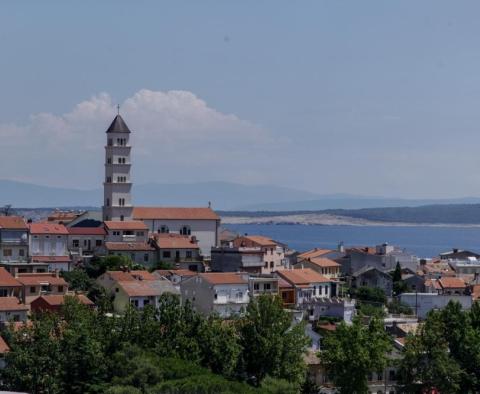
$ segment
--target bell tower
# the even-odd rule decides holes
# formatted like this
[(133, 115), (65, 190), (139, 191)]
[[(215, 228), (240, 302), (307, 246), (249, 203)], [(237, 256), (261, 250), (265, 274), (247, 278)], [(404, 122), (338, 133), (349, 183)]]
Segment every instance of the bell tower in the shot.
[(107, 130), (107, 143), (105, 147), (105, 173), (104, 186), (103, 221), (117, 221), (132, 220), (132, 210), (131, 189), (132, 185), (130, 177), (131, 161), (131, 147), (129, 143), (130, 130), (123, 119), (118, 113)]

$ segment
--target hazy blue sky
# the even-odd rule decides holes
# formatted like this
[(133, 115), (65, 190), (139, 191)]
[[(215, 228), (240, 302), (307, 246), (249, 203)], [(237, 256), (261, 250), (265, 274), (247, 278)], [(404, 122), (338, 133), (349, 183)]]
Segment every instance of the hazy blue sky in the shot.
[(133, 131), (135, 182), (186, 182), (208, 180), (227, 180), (248, 183), (279, 183), (322, 193), (346, 192), (360, 194), (411, 197), (439, 197), (480, 195), (480, 22), (479, 1), (336, 1), (124, 1), (3, 1), (0, 7), (0, 177), (44, 184), (87, 188), (99, 185), (103, 176), (104, 133), (120, 102), (125, 119)]

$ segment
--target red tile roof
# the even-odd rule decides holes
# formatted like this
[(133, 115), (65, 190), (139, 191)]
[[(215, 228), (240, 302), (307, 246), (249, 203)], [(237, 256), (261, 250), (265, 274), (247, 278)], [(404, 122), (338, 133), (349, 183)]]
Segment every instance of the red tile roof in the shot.
[(227, 272), (223, 273), (203, 273), (199, 274), (200, 277), (209, 283), (214, 285), (221, 284), (247, 284), (248, 282), (243, 275), (235, 273), (230, 273)]
[(146, 280), (156, 280), (157, 278), (151, 273), (147, 271), (143, 270), (133, 270), (131, 271), (107, 271), (106, 273), (115, 281), (125, 281)]
[(16, 311), (27, 310), (30, 308), (24, 304), (16, 297), (0, 297), (0, 311)]
[(26, 230), (29, 228), (28, 227), (25, 221), (22, 217), (16, 216), (0, 216), (0, 229), (19, 229)]
[(236, 238), (233, 242), (236, 247), (241, 247), (243, 244), (248, 245), (249, 242), (255, 244), (259, 246), (267, 247), (268, 246), (277, 246), (276, 242), (270, 238), (264, 236), (258, 235), (244, 235), (246, 236), (241, 236)]
[(465, 288), (466, 284), (464, 280), (460, 278), (454, 277), (442, 277), (439, 281), (440, 285), (444, 288)]
[(314, 258), (322, 256), (333, 252), (333, 250), (327, 249), (322, 249), (316, 248), (302, 253), (298, 255), (298, 259), (303, 259)]
[(185, 276), (195, 276), (199, 273), (185, 269), (172, 269), (170, 270), (156, 270), (152, 273), (159, 275), (160, 276), (164, 276), (177, 275), (182, 277)]
[(30, 232), (31, 234), (64, 235), (68, 235), (68, 231), (66, 227), (65, 226), (61, 224), (41, 222), (42, 223), (33, 223), (29, 224)]
[(190, 237), (184, 235), (169, 233), (162, 233), (160, 234), (153, 234), (152, 236), (155, 241), (157, 245), (160, 249), (197, 249), (199, 248), (197, 243), (192, 241)]
[(154, 251), (155, 249), (153, 246), (145, 242), (107, 242), (106, 241), (105, 246), (108, 251)]
[(6, 353), (10, 351), (10, 348), (3, 338), (3, 337), (0, 336), (0, 354), (2, 354)]
[(22, 287), (21, 283), (16, 280), (5, 268), (1, 267), (0, 268), (0, 287)]
[(17, 279), (22, 285), (29, 286), (36, 286), (41, 285), (47, 283), (53, 285), (67, 286), (67, 282), (61, 277), (57, 277), (55, 273), (19, 273)]
[(160, 296), (163, 292), (168, 291), (177, 292), (172, 285), (168, 280), (163, 280), (157, 279), (156, 280), (130, 281), (118, 282), (119, 288), (120, 286), (129, 297), (139, 297)]
[(220, 220), (220, 217), (210, 208), (203, 208), (167, 207), (135, 207), (133, 210), (133, 216), (135, 219), (144, 220), (160, 219), (165, 220)]
[(314, 283), (331, 282), (331, 280), (311, 269), (308, 268), (304, 269), (283, 270), (275, 271), (278, 275), (287, 281), (297, 286), (308, 285)]
[(105, 235), (106, 233), (105, 229), (102, 227), (72, 227), (67, 229), (70, 235)]
[(89, 298), (82, 294), (78, 294), (76, 295), (43, 295), (37, 298), (33, 301), (32, 302), (32, 308), (37, 301), (38, 300), (43, 299), (46, 303), (52, 306), (59, 306), (64, 304), (65, 302), (66, 297), (73, 297), (78, 300), (81, 304), (88, 305), (94, 305), (94, 304)]
[(328, 267), (340, 267), (340, 264), (330, 259), (326, 258), (322, 258), (316, 257), (318, 258), (310, 258), (305, 261), (307, 261), (319, 267), (325, 268)]
[(130, 221), (106, 221), (104, 222), (107, 229), (112, 230), (148, 230), (148, 228), (145, 224), (145, 223), (139, 220), (134, 220)]

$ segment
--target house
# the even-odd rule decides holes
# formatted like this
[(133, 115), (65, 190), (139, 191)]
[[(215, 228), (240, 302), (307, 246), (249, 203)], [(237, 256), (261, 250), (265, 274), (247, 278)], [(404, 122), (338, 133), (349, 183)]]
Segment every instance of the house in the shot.
[(238, 248), (259, 248), (263, 253), (263, 268), (261, 269), (261, 273), (270, 273), (277, 270), (283, 269), (285, 266), (285, 249), (275, 241), (267, 237), (258, 235), (245, 235), (236, 238), (233, 242), (233, 247)]
[(184, 269), (174, 269), (170, 270), (156, 270), (152, 273), (156, 278), (169, 280), (174, 286), (176, 288), (180, 291), (180, 283), (184, 280), (191, 277), (196, 275), (196, 272)]
[(4, 268), (0, 266), (0, 297), (20, 297), (22, 288), (22, 284), (18, 281)]
[(233, 240), (238, 237), (238, 234), (230, 230), (225, 228), (221, 228), (219, 231), (219, 246), (226, 246), (224, 247), (232, 246), (231, 242), (235, 241)]
[(392, 276), (388, 273), (381, 270), (375, 267), (365, 266), (351, 275), (350, 281), (351, 286), (355, 288), (366, 287), (374, 287), (379, 288), (383, 290), (387, 296), (392, 296), (393, 290), (393, 281)]
[(211, 253), (211, 258), (210, 267), (212, 271), (219, 272), (246, 272), (254, 274), (260, 274), (265, 268), (265, 263), (264, 259), (265, 253), (261, 247), (233, 247), (233, 243), (231, 246), (224, 246), (216, 248), (212, 248)]
[(431, 310), (443, 309), (450, 301), (459, 302), (463, 310), (470, 309), (472, 305), (472, 297), (469, 295), (453, 295), (430, 293), (402, 293), (400, 296), (400, 302), (409, 306), (415, 313), (418, 317), (424, 319)]
[(445, 252), (440, 254), (439, 257), (442, 260), (466, 260), (469, 258), (480, 259), (480, 254), (470, 251), (466, 250), (462, 250), (455, 248), (454, 247), (451, 251)]
[(81, 259), (86, 258), (90, 258), (94, 255), (104, 255), (106, 251), (104, 243), (106, 234), (106, 229), (102, 226), (98, 227), (67, 227), (68, 235), (68, 248), (71, 254), (76, 256)]
[(222, 317), (226, 318), (243, 313), (249, 302), (249, 298), (248, 289), (249, 285), (248, 280), (248, 275), (236, 273), (202, 273), (186, 279), (179, 283), (183, 302), (190, 301), (195, 309), (199, 312), (206, 315), (215, 313)]
[(398, 262), (402, 268), (408, 268), (416, 272), (419, 261), (417, 257), (397, 247), (385, 243), (374, 247), (358, 247), (347, 249), (347, 253), (349, 257), (348, 269), (345, 270), (350, 274), (356, 272), (365, 267), (374, 267), (381, 271), (394, 271)]
[(302, 306), (304, 302), (308, 302), (313, 298), (330, 298), (332, 295), (332, 280), (309, 268), (302, 269), (293, 269), (276, 271), (275, 274), (288, 283), (294, 288), (294, 298), (296, 306)]
[(218, 236), (220, 221), (220, 217), (210, 208), (160, 207), (135, 207), (133, 210), (133, 218), (144, 222), (151, 233), (174, 233), (189, 236), (194, 236), (198, 241), (201, 253), (206, 258), (210, 258), (210, 249), (219, 245), (219, 236)]
[(341, 319), (348, 323), (352, 323), (353, 317), (355, 316), (356, 310), (355, 305), (356, 303), (354, 299), (328, 298), (324, 298), (320, 299), (315, 299), (306, 305), (307, 316), (311, 320), (317, 320), (322, 317), (333, 317)]
[(69, 271), (71, 264), (71, 259), (68, 250), (68, 230), (63, 224), (49, 223), (29, 223), (30, 237), (30, 249), (31, 259), (33, 264), (38, 263), (46, 264), (48, 271), (62, 270)]
[(307, 257), (309, 258), (299, 260), (298, 263), (292, 267), (296, 269), (309, 268), (321, 274), (328, 278), (333, 279), (338, 279), (340, 275), (340, 264), (328, 258), (322, 257)]
[(201, 255), (197, 240), (194, 236), (183, 235), (174, 233), (152, 233), (151, 243), (156, 247), (158, 255), (157, 260), (167, 263), (170, 263), (178, 269), (187, 269), (193, 271), (203, 272), (205, 269), (202, 256)]
[(253, 297), (266, 294), (279, 296), (279, 278), (273, 274), (250, 274), (248, 279), (249, 285), (249, 294)]
[(279, 294), (282, 300), (283, 306), (286, 308), (290, 309), (295, 307), (295, 303), (296, 299), (295, 297), (296, 291), (294, 286), (290, 283), (280, 277), (279, 278), (278, 286), (279, 288)]
[(42, 273), (18, 273), (15, 278), (22, 286), (21, 295), (22, 293), (22, 300), (25, 304), (29, 304), (36, 298), (42, 295), (47, 295), (51, 294), (56, 295), (63, 295), (67, 293), (68, 289), (68, 284), (64, 279), (59, 276), (58, 271), (54, 272)]
[(468, 274), (479, 275), (480, 273), (480, 260), (475, 257), (471, 256), (464, 259), (445, 259), (453, 270), (454, 270), (457, 275), (470, 275)]
[(51, 223), (67, 225), (80, 216), (83, 212), (81, 211), (64, 211), (56, 209), (56, 210), (51, 213), (47, 218), (47, 222)]
[(425, 292), (425, 279), (423, 275), (420, 275), (414, 272), (405, 272), (408, 270), (401, 270), (406, 271), (401, 273), (401, 278), (404, 283), (409, 290), (412, 291)]
[(97, 283), (106, 289), (108, 293), (114, 296), (113, 305), (115, 311), (122, 314), (130, 305), (137, 309), (143, 309), (146, 305), (151, 305), (157, 308), (159, 305), (159, 300), (162, 294), (166, 293), (179, 294), (179, 291), (173, 286), (171, 282), (165, 279), (160, 279), (147, 271), (108, 271), (96, 279)]
[(465, 294), (467, 287), (466, 283), (462, 278), (456, 277), (444, 277), (437, 280), (440, 286), (440, 294), (447, 295), (461, 295)]
[(23, 265), (27, 265), (29, 258), (28, 253), (29, 249), (28, 238), (28, 227), (24, 219), (18, 216), (0, 216), (0, 264), (13, 272), (15, 267), (17, 268)]
[(143, 221), (136, 220), (132, 220), (128, 221), (104, 221), (104, 227), (106, 231), (106, 235), (105, 242), (139, 242), (146, 243), (148, 240), (148, 228)]
[(442, 260), (437, 258), (437, 259), (424, 260), (422, 259), (420, 263), (420, 270), (423, 274), (425, 279), (437, 279), (448, 276), (452, 277), (457, 275), (450, 265), (447, 260)]
[(76, 299), (79, 303), (93, 308), (94, 304), (89, 298), (82, 294), (68, 295), (42, 295), (31, 302), (30, 307), (32, 312), (59, 312), (65, 303), (67, 297), (71, 297)]
[(29, 309), (29, 307), (23, 303), (16, 297), (10, 296), (5, 297), (0, 297), (0, 324), (4, 324), (11, 321), (18, 322), (22, 321), (23, 322), (27, 321), (27, 316)]
[(154, 246), (147, 242), (126, 242), (105, 242), (105, 248), (108, 255), (126, 256), (131, 259), (134, 263), (145, 266), (152, 266), (158, 261), (157, 256), (157, 252)]

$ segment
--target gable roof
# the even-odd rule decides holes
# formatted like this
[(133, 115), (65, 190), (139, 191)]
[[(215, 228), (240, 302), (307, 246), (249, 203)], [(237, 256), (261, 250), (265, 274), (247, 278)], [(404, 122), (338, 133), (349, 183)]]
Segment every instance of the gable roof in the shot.
[(34, 300), (31, 304), (33, 306), (41, 299), (45, 301), (48, 304), (52, 306), (59, 306), (64, 305), (66, 297), (72, 297), (79, 301), (82, 305), (95, 305), (89, 298), (82, 294), (77, 294), (75, 295), (42, 295)]
[(259, 235), (243, 235), (245, 236), (241, 236), (236, 239), (236, 243), (237, 243), (243, 239), (249, 240), (250, 241), (260, 246), (276, 246), (277, 242), (268, 237)]
[(22, 287), (21, 283), (16, 280), (5, 268), (1, 267), (0, 268), (0, 287)]
[(191, 237), (179, 234), (169, 233), (162, 233), (158, 234), (153, 234), (152, 237), (157, 245), (161, 249), (197, 249), (199, 248), (198, 244), (191, 239)]
[(220, 218), (211, 208), (205, 207), (134, 207), (133, 214), (134, 219), (143, 220), (163, 219), (164, 220), (220, 220)]
[(114, 281), (125, 281), (146, 280), (156, 280), (157, 278), (151, 273), (145, 270), (132, 270), (130, 271), (106, 271), (105, 275), (106, 274), (110, 276)]
[(68, 231), (66, 227), (62, 224), (42, 222), (37, 223), (30, 223), (29, 226), (31, 234), (37, 234), (58, 235), (68, 235)]
[(28, 227), (25, 221), (22, 217), (16, 216), (0, 216), (0, 229), (13, 229), (26, 230), (29, 228)]
[[(316, 266), (324, 268), (329, 267), (340, 267), (340, 264), (332, 260), (327, 258), (317, 257), (312, 257), (314, 258), (309, 258), (305, 260), (302, 261), (307, 262), (314, 264)], [(300, 264), (302, 263), (301, 261)]]
[(0, 354), (2, 354), (6, 353), (10, 351), (10, 348), (1, 335), (0, 338)]
[(130, 130), (121, 116), (119, 114), (117, 115), (116, 115), (106, 132), (109, 133), (114, 132), (119, 133), (117, 132), (124, 133), (130, 133)]
[(66, 281), (61, 277), (57, 277), (55, 273), (19, 273), (17, 279), (22, 285), (29, 286), (36, 286), (44, 284), (49, 284), (53, 285), (66, 286), (68, 285)]
[(274, 272), (280, 276), (287, 281), (294, 285), (308, 285), (314, 283), (331, 282), (331, 280), (322, 275), (315, 271), (309, 268), (304, 268), (306, 269), (280, 270)]
[(104, 222), (107, 229), (112, 230), (148, 230), (148, 228), (143, 221), (139, 220), (133, 220), (131, 221), (106, 221)]
[(27, 310), (30, 308), (24, 304), (16, 297), (0, 297), (0, 311), (14, 311)]
[(361, 275), (367, 272), (372, 271), (376, 271), (383, 276), (391, 278), (391, 277), (388, 273), (381, 270), (375, 267), (367, 265), (361, 268), (352, 274), (353, 277), (356, 277)]
[(247, 284), (248, 282), (243, 276), (242, 274), (225, 272), (211, 273), (203, 273), (199, 274), (200, 277), (209, 283), (213, 285), (230, 284)]
[(156, 280), (134, 281), (122, 281), (118, 282), (119, 287), (130, 297), (159, 296), (166, 292), (177, 294), (178, 292), (168, 280), (154, 279)]
[(442, 288), (465, 288), (466, 284), (464, 280), (460, 278), (456, 277), (442, 277), (442, 278), (438, 280)]
[(314, 249), (304, 252), (298, 255), (298, 259), (304, 259), (320, 257), (333, 252), (335, 251), (328, 249), (324, 249), (314, 248)]

